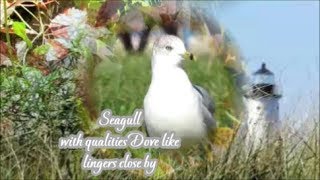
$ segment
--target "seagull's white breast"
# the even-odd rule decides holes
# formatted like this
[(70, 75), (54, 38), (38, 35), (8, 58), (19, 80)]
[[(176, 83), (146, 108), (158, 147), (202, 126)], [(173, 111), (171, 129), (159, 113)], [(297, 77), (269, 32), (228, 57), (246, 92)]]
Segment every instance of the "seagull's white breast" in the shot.
[(182, 138), (201, 138), (205, 136), (206, 132), (205, 124), (203, 123), (200, 105), (200, 100), (185, 72), (180, 68), (175, 68), (162, 73), (158, 73), (152, 77), (152, 81), (147, 94), (144, 100), (144, 112), (147, 129), (150, 136), (159, 136), (166, 131), (172, 131), (176, 133), (176, 135)]

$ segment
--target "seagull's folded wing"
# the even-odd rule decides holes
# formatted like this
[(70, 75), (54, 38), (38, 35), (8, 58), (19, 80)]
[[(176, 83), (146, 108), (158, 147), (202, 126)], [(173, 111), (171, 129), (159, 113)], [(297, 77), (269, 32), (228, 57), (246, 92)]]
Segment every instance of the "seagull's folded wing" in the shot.
[(201, 108), (202, 114), (204, 118), (204, 122), (206, 125), (208, 130), (217, 128), (216, 127), (216, 123), (215, 120), (213, 116), (215, 110), (214, 103), (208, 92), (203, 88), (199, 86), (195, 85), (193, 85), (193, 87), (198, 93), (201, 98), (202, 104)]

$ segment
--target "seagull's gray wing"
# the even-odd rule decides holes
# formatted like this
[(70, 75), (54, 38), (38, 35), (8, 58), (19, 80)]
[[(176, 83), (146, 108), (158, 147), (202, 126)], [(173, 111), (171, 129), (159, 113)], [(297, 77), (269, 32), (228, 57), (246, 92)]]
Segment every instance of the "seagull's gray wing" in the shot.
[(215, 110), (214, 103), (208, 92), (203, 88), (199, 86), (195, 85), (193, 85), (193, 87), (198, 93), (201, 98), (202, 104), (201, 111), (202, 109), (202, 114), (204, 118), (204, 123), (206, 124), (207, 128), (208, 129), (212, 129), (216, 128), (216, 124), (215, 120), (213, 116)]

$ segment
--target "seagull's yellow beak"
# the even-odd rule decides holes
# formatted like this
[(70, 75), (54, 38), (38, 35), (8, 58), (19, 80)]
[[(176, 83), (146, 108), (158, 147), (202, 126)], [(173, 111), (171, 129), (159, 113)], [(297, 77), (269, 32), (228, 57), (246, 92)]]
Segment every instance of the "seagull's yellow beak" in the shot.
[(196, 61), (196, 60), (193, 54), (187, 51), (183, 54), (183, 58), (186, 59)]

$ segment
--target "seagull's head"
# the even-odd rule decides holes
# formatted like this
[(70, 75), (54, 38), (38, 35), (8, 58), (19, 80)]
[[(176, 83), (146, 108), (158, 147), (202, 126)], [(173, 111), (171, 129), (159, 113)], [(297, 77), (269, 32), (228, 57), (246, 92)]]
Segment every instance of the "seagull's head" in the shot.
[(193, 54), (192, 54), (187, 51), (183, 42), (180, 38), (172, 35), (162, 35), (154, 42), (153, 51), (153, 63), (166, 65), (169, 66), (181, 66), (182, 62), (184, 59), (188, 59), (192, 60), (194, 59)]

